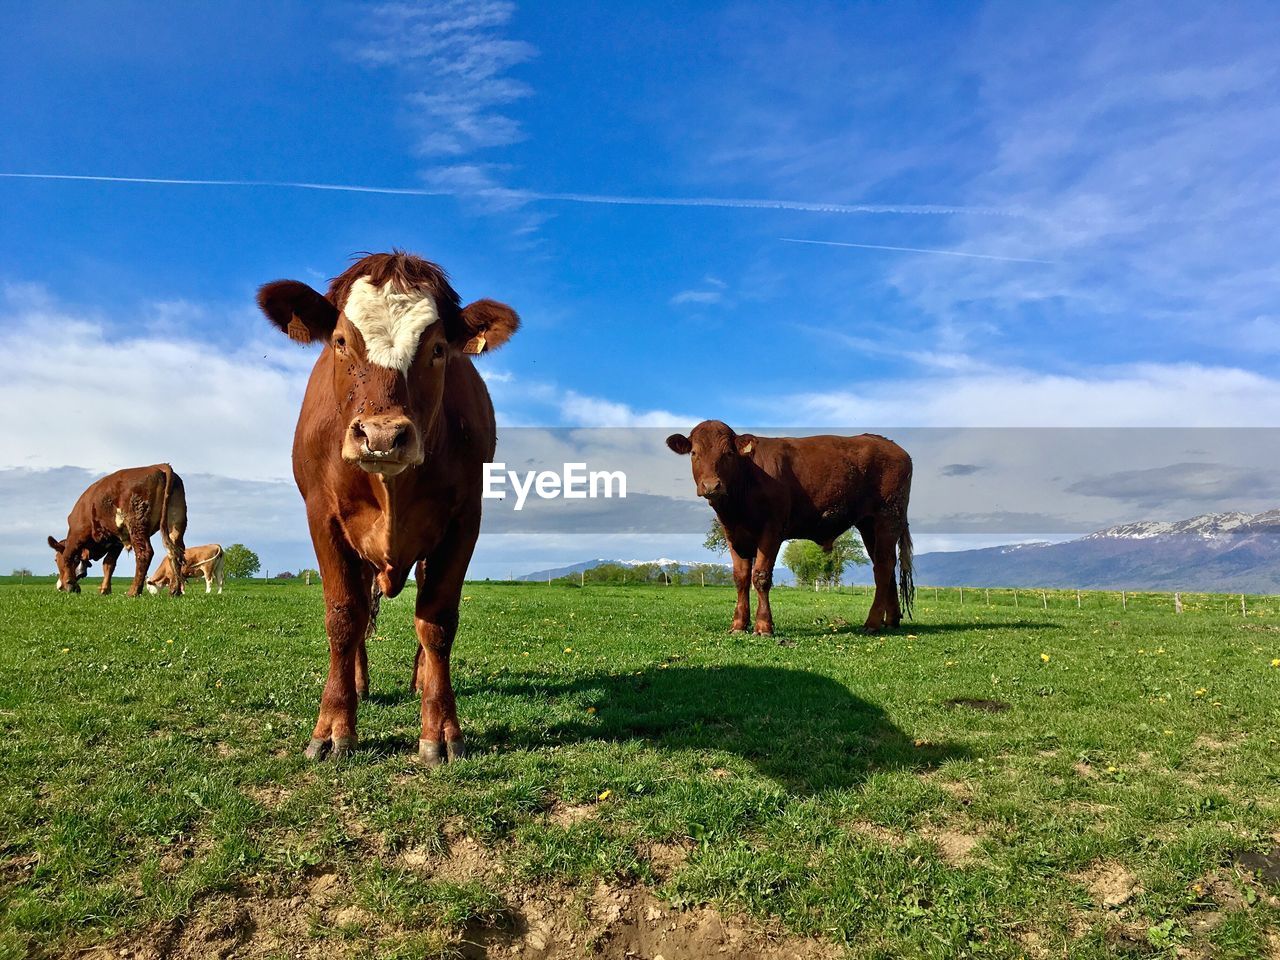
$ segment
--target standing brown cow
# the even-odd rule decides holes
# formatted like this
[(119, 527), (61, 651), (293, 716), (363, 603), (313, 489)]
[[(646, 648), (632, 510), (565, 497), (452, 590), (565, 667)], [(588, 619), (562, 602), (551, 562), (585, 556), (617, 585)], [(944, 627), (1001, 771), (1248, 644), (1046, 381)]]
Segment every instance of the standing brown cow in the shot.
[(366, 635), (374, 583), (386, 597), (396, 597), (417, 561), (426, 561), (419, 577), (414, 620), (419, 640), (412, 685), (422, 691), (419, 756), (430, 765), (466, 756), (450, 678), (450, 654), (458, 623), (461, 589), (480, 526), (483, 463), (492, 460), (496, 439), (494, 412), (486, 387), (467, 356), (504, 344), (520, 325), (509, 306), (485, 299), (463, 307), (442, 269), (422, 258), (398, 252), (365, 256), (331, 282), (325, 297), (299, 281), (277, 281), (261, 287), (257, 302), (272, 323), (295, 340), (325, 344), (307, 385), (293, 445), (294, 476), (304, 501), (323, 584), (330, 653), (328, 676), (307, 757), (344, 754), (355, 745), (357, 695), (368, 691)]
[[(218, 594), (222, 593), (224, 581), (224, 554), (220, 544), (207, 544), (188, 547), (185, 552), (184, 581), (201, 575), (206, 581), (206, 594), (211, 593), (216, 582)], [(165, 587), (172, 587), (173, 578), (173, 567), (167, 555), (161, 562), (154, 575), (146, 579), (146, 587), (149, 593), (155, 594)]]
[[(136, 596), (141, 592), (153, 555), (150, 537), (159, 530), (170, 562), (180, 569), (185, 557), (183, 538), (188, 523), (184, 487), (181, 479), (167, 463), (118, 471), (95, 482), (80, 496), (68, 517), (68, 534), (61, 542), (50, 535), (47, 542), (55, 552), (58, 571), (58, 590), (80, 593), (79, 581), (85, 574), (90, 562), (102, 559), (103, 577), (99, 593), (110, 594), (113, 571), (122, 549), (133, 550), (136, 562), (135, 574), (127, 596)], [(170, 586), (170, 595), (181, 595), (184, 587), (180, 579)]]
[[(836, 538), (852, 527), (857, 527), (874, 568), (875, 594), (864, 628), (867, 632), (900, 625), (904, 609), (909, 616), (914, 594), (912, 575), (912, 549), (907, 517), (912, 471), (911, 458), (900, 446), (879, 435), (770, 438), (736, 433), (721, 421), (703, 421), (688, 436), (673, 434), (666, 443), (676, 454), (689, 455), (698, 495), (707, 498), (723, 525), (733, 561), (733, 570), (738, 596), (731, 629), (745, 631), (750, 611), (749, 588), (754, 583), (758, 597), (754, 631), (766, 635), (774, 632), (769, 596), (777, 553), (785, 539), (809, 539), (828, 549)], [(900, 592), (895, 582), (895, 560), (902, 573)]]

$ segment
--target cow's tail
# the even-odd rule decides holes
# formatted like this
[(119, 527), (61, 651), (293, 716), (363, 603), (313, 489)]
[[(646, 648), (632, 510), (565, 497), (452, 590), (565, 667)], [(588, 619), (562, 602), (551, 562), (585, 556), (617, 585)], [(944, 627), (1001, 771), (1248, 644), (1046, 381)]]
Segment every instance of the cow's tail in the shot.
[(909, 529), (908, 512), (910, 492), (910, 472), (908, 472), (905, 486), (902, 492), (900, 508), (900, 532), (898, 542), (898, 560), (900, 573), (899, 584), (900, 608), (905, 617), (912, 617), (915, 592), (913, 565), (913, 545)]
[(218, 592), (221, 593), (224, 581), (224, 567), (225, 559), (223, 549), (220, 544), (216, 544), (217, 550), (212, 566), (212, 573), (213, 579), (217, 586)]
[(160, 531), (163, 544), (170, 558), (175, 580), (170, 592), (176, 596), (183, 591), (182, 572), (185, 566), (185, 547), (183, 539), (187, 523), (187, 507), (183, 482), (169, 464), (162, 464), (161, 469), (166, 476), (160, 514)]
[(904, 520), (898, 543), (898, 558), (900, 570), (900, 579), (899, 583), (900, 603), (903, 614), (907, 617), (912, 617), (915, 589), (913, 571), (913, 546), (908, 524)]

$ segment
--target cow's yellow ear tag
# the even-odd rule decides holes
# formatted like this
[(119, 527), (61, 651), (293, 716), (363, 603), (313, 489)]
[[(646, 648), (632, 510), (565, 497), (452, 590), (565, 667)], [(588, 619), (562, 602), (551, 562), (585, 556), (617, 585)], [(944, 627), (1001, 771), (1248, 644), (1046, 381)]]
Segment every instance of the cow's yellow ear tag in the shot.
[(463, 353), (469, 355), (476, 355), (480, 354), (485, 350), (487, 342), (483, 332), (466, 342), (463, 348)]
[(754, 446), (754, 442), (749, 442), (743, 446), (742, 451), (741, 451), (743, 455), (748, 455), (752, 453)]
[(287, 328), (287, 335), (293, 340), (300, 343), (308, 343), (311, 339), (311, 334), (305, 323), (296, 315), (292, 315)]

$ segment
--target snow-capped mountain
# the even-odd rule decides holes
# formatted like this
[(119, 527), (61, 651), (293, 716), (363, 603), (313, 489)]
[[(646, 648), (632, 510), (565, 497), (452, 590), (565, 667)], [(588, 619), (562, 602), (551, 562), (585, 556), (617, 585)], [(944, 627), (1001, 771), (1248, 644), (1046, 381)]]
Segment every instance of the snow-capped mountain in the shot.
[(916, 582), (933, 585), (1057, 587), (1091, 589), (1193, 590), (1261, 593), (1280, 592), (1280, 508), (1253, 515), (1237, 512), (1208, 514), (1178, 521), (1142, 521), (1110, 527), (1073, 541), (921, 555), (917, 557)]
[(1090, 534), (1086, 539), (1147, 539), (1169, 536), (1193, 536), (1209, 539), (1237, 532), (1250, 526), (1280, 523), (1280, 509), (1261, 514), (1253, 515), (1240, 512), (1230, 512), (1202, 515), (1179, 521), (1142, 521), (1120, 525)]
[[(1280, 508), (1257, 514), (1233, 512), (1204, 515), (1177, 521), (1140, 521), (1107, 528), (1075, 540), (1059, 543), (1034, 542), (955, 552), (916, 554), (914, 579), (921, 585), (992, 587), (1047, 587), (1093, 589), (1168, 590), (1264, 593), (1280, 592)], [(694, 564), (662, 558), (648, 561), (598, 559), (521, 576), (519, 580), (544, 581), (566, 576), (610, 562), (632, 567), (645, 563), (677, 564), (683, 572)], [(847, 582), (870, 582), (870, 568), (862, 567), (850, 569)], [(775, 582), (789, 582), (789, 573), (780, 563), (775, 572)]]

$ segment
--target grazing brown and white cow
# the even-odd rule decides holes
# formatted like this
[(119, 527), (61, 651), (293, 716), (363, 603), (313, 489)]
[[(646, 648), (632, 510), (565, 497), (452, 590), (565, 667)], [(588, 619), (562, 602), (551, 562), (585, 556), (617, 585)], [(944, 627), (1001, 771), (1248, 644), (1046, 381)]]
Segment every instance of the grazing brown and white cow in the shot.
[[(202, 575), (206, 584), (206, 594), (211, 593), (215, 581), (217, 585), (217, 593), (222, 594), (224, 579), (224, 559), (223, 550), (220, 544), (207, 544), (186, 548), (183, 581)], [(156, 594), (161, 589), (171, 586), (173, 581), (173, 566), (167, 555), (162, 561), (155, 574), (147, 579), (146, 586), (149, 593)]]
[[(50, 536), (47, 541), (55, 553), (58, 571), (58, 590), (80, 593), (79, 582), (92, 561), (102, 560), (103, 577), (99, 592), (109, 595), (115, 566), (122, 549), (133, 550), (137, 567), (127, 596), (136, 596), (141, 592), (153, 555), (150, 538), (159, 530), (170, 563), (181, 569), (185, 554), (183, 539), (187, 523), (187, 510), (183, 482), (168, 463), (117, 471), (96, 481), (80, 496), (68, 517), (68, 534), (62, 541)], [(182, 595), (182, 583), (179, 579), (169, 586), (171, 595)]]
[(412, 686), (422, 691), (419, 755), (429, 765), (466, 756), (450, 676), (450, 655), (458, 624), (461, 590), (480, 527), (483, 464), (492, 459), (496, 440), (494, 412), (487, 389), (468, 356), (504, 344), (519, 327), (517, 314), (505, 304), (483, 299), (464, 307), (440, 267), (416, 256), (397, 251), (365, 256), (330, 283), (326, 296), (295, 280), (276, 281), (261, 287), (257, 302), (274, 325), (297, 341), (324, 343), (305, 392), (293, 446), (294, 476), (303, 498), (323, 584), (330, 653), (328, 678), (307, 756), (314, 759), (347, 753), (357, 742), (357, 695), (368, 693), (366, 634), (374, 585), (386, 597), (396, 597), (418, 560), (425, 561), (419, 576), (414, 619), (418, 641)]
[[(875, 594), (864, 628), (870, 632), (900, 625), (904, 609), (909, 616), (913, 599), (912, 550), (907, 515), (912, 473), (911, 457), (900, 446), (879, 435), (769, 438), (737, 433), (721, 421), (703, 421), (688, 436), (673, 434), (666, 443), (676, 454), (689, 455), (698, 495), (707, 499), (723, 525), (733, 561), (733, 571), (738, 597), (731, 629), (745, 631), (750, 612), (749, 586), (757, 590), (756, 634), (774, 633), (769, 596), (777, 553), (785, 539), (809, 539), (827, 548), (851, 526), (858, 530), (874, 568)], [(901, 589), (895, 583), (895, 561), (901, 569)]]

